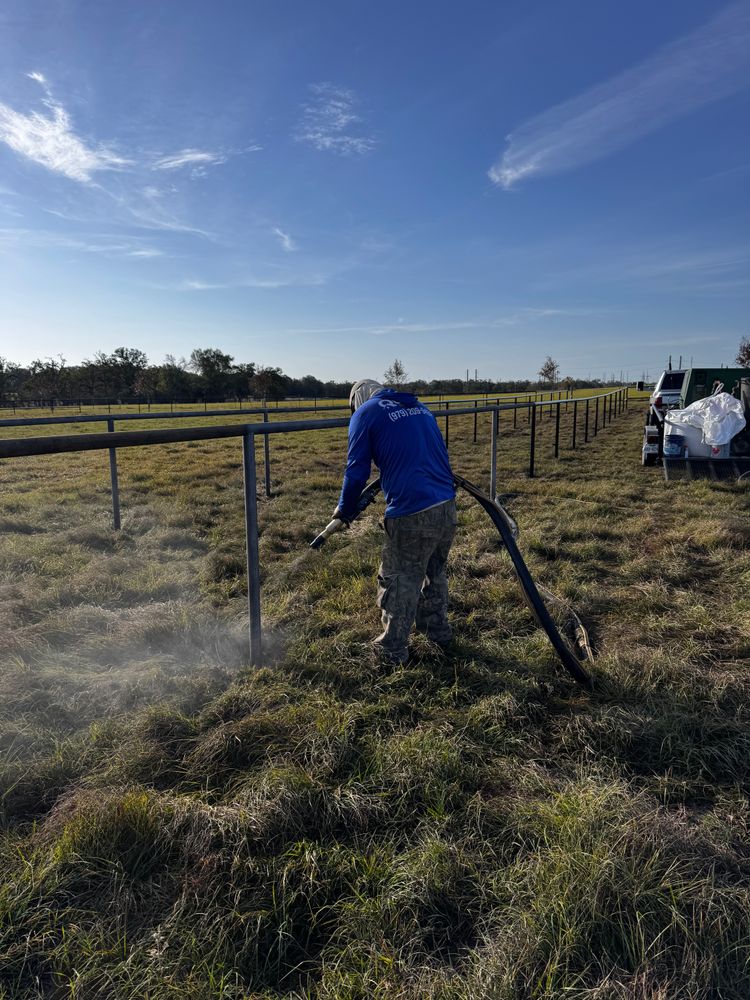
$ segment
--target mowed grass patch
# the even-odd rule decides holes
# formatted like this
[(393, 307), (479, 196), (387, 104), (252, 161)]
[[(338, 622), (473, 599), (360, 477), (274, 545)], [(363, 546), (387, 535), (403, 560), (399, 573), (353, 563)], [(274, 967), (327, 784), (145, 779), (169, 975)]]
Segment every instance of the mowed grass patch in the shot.
[[(537, 478), (526, 477), (528, 425), (501, 418), (498, 489), (521, 528), (520, 545), (537, 580), (574, 606), (588, 627), (597, 653), (594, 693), (583, 692), (564, 674), (524, 606), (497, 536), (482, 513), (462, 497), (450, 575), (456, 651), (448, 658), (421, 638), (407, 667), (376, 672), (366, 646), (379, 627), (374, 597), (382, 504), (316, 554), (306, 547), (335, 507), (344, 455), (345, 431), (272, 439), (273, 497), (259, 496), (267, 668), (243, 667), (244, 533), (239, 442), (121, 452), (124, 530), (118, 537), (108, 527), (104, 455), (77, 456), (60, 483), (55, 468), (25, 459), (36, 477), (30, 492), (10, 462), (0, 466), (10, 505), (0, 516), (32, 527), (1, 536), (14, 623), (6, 656), (14, 682), (2, 726), (14, 749), (2, 776), (3, 858), (8, 876), (0, 895), (0, 980), (8, 996), (354, 998), (746, 997), (750, 988), (748, 822), (748, 492), (744, 486), (663, 483), (660, 471), (639, 466), (640, 417), (621, 416), (583, 449), (552, 458), (554, 421), (541, 420)], [(451, 419), (451, 452), (455, 470), (486, 486), (490, 423), (470, 417)], [(143, 676), (142, 648), (159, 663), (159, 680), (128, 702), (128, 682)], [(79, 579), (66, 589), (61, 563), (68, 552)], [(563, 444), (571, 440), (571, 407), (560, 423)], [(45, 709), (38, 687), (54, 674)]]

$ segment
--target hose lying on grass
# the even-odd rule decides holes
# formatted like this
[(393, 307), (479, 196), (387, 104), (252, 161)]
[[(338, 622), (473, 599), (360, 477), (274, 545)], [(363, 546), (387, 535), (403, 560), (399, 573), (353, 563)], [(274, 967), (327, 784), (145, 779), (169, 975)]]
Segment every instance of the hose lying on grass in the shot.
[[(461, 476), (454, 474), (455, 483), (469, 494), (485, 511), (493, 522), (510, 557), (525, 600), (536, 622), (546, 633), (561, 662), (578, 683), (587, 687), (592, 687), (591, 678), (582, 665), (581, 659), (592, 660), (593, 656), (587, 632), (574, 610), (565, 602), (556, 597), (544, 588), (538, 588), (532, 578), (516, 543), (518, 532), (517, 525), (500, 503)], [(546, 606), (540, 590), (554, 603), (564, 608), (572, 621), (574, 635), (580, 651), (580, 655), (556, 626)], [(355, 519), (374, 502), (381, 488), (379, 477), (367, 485), (360, 495)], [(334, 518), (310, 544), (311, 549), (319, 549), (331, 535), (347, 527), (346, 522)]]

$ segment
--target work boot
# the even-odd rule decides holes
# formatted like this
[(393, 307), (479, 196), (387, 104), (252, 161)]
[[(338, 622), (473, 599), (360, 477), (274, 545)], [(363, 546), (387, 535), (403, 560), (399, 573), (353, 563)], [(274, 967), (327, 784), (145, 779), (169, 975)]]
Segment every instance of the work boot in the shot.
[(450, 647), (453, 642), (453, 629), (448, 625), (438, 631), (433, 632), (428, 629), (420, 629), (417, 625), (417, 631), (428, 639), (432, 643), (443, 649)]
[(409, 648), (396, 652), (385, 648), (380, 641), (381, 636), (369, 642), (372, 660), (374, 666), (388, 669), (406, 665), (410, 657), (410, 652)]

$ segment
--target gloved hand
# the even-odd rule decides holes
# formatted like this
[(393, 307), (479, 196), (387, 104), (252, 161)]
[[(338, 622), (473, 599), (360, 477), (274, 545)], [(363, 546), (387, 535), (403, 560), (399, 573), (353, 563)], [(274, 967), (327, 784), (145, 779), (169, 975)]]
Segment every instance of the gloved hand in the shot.
[(350, 519), (343, 516), (339, 508), (337, 507), (334, 512), (332, 516), (332, 520), (337, 519), (343, 522), (344, 525), (348, 528), (350, 525)]

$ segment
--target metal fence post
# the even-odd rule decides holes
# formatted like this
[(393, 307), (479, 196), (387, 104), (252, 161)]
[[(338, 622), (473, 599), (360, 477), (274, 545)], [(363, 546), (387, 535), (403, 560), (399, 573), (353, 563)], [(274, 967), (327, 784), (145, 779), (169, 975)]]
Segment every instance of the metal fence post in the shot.
[(513, 428), (515, 429), (517, 425), (517, 413), (518, 399), (517, 395), (514, 399), (513, 422)]
[[(268, 434), (263, 434), (264, 446), (264, 469), (265, 491), (266, 498), (270, 498), (271, 494), (271, 479), (270, 456), (270, 443)], [(263, 418), (265, 423), (270, 422), (270, 417), (268, 411), (264, 409)]]
[(446, 400), (445, 407), (446, 405), (445, 424), (445, 439), (446, 449), (449, 445), (449, 415), (447, 411), (449, 410), (450, 402)]
[(494, 500), (496, 493), (497, 450), (497, 443), (499, 423), (499, 411), (494, 410), (491, 415), (492, 419), (491, 426), (491, 444), (490, 467), (490, 497)]
[(596, 400), (594, 425), (593, 432), (594, 436), (597, 436), (599, 427), (599, 399), (597, 396)]
[(573, 418), (572, 435), (571, 446), (574, 451), (576, 448), (577, 420), (577, 409), (578, 401), (574, 399), (573, 404)]
[(243, 446), (243, 478), (245, 510), (249, 630), (250, 663), (259, 667), (262, 663), (262, 644), (259, 553), (258, 538), (258, 513), (256, 484), (255, 436), (252, 432), (246, 431), (242, 438)]
[(529, 466), (529, 477), (534, 477), (535, 455), (536, 414), (536, 404), (532, 404), (532, 411), (530, 437)]
[(589, 411), (590, 403), (588, 398), (586, 399), (585, 414), (584, 443), (588, 443), (589, 439)]
[[(115, 530), (120, 530), (121, 526), (120, 499), (116, 449), (115, 447), (109, 449), (109, 455), (111, 486), (113, 521), (113, 526)], [(114, 419), (107, 419), (107, 427), (109, 432), (114, 433)]]
[(476, 410), (478, 405), (478, 400), (474, 399), (474, 405), (475, 411), (473, 419), (473, 443), (476, 444), (477, 442), (477, 425), (478, 419)]
[(560, 429), (561, 405), (558, 401), (556, 408), (555, 423), (554, 455), (555, 459), (559, 458), (559, 443)]

